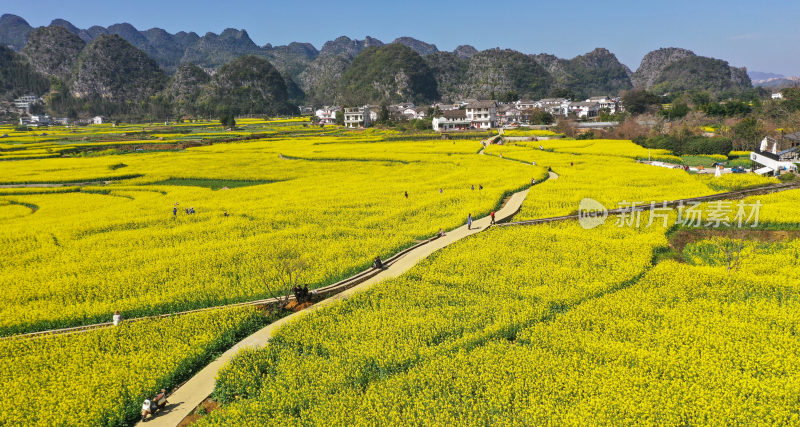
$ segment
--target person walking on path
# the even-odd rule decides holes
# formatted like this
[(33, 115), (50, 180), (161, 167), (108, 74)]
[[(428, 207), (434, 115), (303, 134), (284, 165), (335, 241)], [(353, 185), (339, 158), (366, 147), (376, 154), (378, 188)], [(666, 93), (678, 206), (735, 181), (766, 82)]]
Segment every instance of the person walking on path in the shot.
[(112, 317), (112, 321), (114, 326), (118, 326), (120, 324), (121, 320), (121, 315), (119, 311), (115, 311)]
[(467, 220), (468, 230), (471, 230), (472, 221), (471, 212), (468, 216)]
[(491, 222), (489, 223), (494, 224), (495, 224), (495, 211), (492, 211), (490, 216), (491, 218)]

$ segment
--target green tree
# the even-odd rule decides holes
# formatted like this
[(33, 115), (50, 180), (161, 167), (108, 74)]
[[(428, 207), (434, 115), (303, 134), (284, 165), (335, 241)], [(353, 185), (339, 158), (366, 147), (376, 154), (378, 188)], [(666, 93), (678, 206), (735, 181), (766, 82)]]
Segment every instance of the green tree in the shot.
[(344, 114), (342, 110), (338, 110), (340, 111), (336, 111), (335, 116), (335, 123), (338, 125), (344, 125)]
[(675, 102), (669, 108), (659, 111), (659, 115), (668, 119), (668, 120), (679, 119), (685, 117), (691, 110), (686, 103), (680, 102)]
[(541, 109), (535, 108), (523, 112), (523, 115), (527, 115), (529, 124), (543, 125), (547, 125), (553, 123), (554, 117), (549, 113)]
[(642, 114), (655, 105), (659, 105), (662, 99), (658, 96), (645, 90), (639, 89), (635, 89), (624, 92), (622, 96), (622, 101), (627, 111), (634, 114)]
[(232, 129), (235, 128), (236, 124), (235, 118), (233, 114), (229, 112), (223, 112), (220, 116), (219, 120), (223, 128), (228, 128)]
[(379, 111), (378, 120), (379, 123), (388, 123), (390, 119), (390, 117), (389, 110), (386, 104), (382, 104)]
[(694, 104), (696, 107), (699, 106), (711, 103), (711, 97), (709, 93), (704, 91), (697, 91), (690, 93), (689, 98), (692, 104)]
[(514, 102), (519, 100), (519, 96), (516, 91), (511, 90), (506, 92), (500, 97), (500, 101), (505, 102)]
[(754, 151), (758, 149), (758, 144), (764, 133), (763, 126), (756, 117), (747, 117), (735, 125), (732, 129), (733, 138), (735, 146), (738, 149)]

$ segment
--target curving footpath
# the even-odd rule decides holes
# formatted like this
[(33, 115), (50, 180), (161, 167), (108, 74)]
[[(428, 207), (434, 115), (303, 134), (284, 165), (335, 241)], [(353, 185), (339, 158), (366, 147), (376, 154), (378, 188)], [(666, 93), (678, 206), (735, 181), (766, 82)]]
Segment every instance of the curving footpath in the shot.
[[(265, 327), (239, 342), (216, 359), (175, 390), (168, 397), (169, 403), (168, 410), (147, 421), (136, 425), (175, 427), (214, 391), (217, 373), (236, 353), (245, 348), (259, 348), (267, 344), (275, 331), (287, 323), (296, 320), (302, 316), (369, 288), (380, 282), (399, 276), (436, 251), (464, 238), (488, 229), (491, 221), (489, 217), (474, 220), (470, 231), (465, 225), (450, 231), (442, 237), (427, 242), (407, 252), (384, 270), (365, 281), (349, 289), (313, 305), (306, 309), (283, 318)], [(508, 220), (520, 210), (530, 188), (512, 194), (500, 209), (496, 211), (496, 223)]]

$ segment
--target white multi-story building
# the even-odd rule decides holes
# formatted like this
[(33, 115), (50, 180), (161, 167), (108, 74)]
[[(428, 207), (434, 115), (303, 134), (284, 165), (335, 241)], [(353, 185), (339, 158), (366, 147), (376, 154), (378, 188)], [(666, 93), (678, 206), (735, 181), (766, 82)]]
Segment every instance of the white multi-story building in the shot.
[(346, 108), (344, 110), (344, 119), (345, 127), (352, 128), (365, 128), (370, 126), (373, 120), (371, 108), (368, 106), (362, 106), (364, 107)]
[(465, 106), (465, 111), (467, 119), (471, 121), (471, 126), (478, 129), (489, 129), (497, 126), (497, 105), (495, 101), (476, 101), (470, 103)]
[(562, 116), (566, 117), (569, 113), (569, 108), (571, 103), (569, 99), (563, 98), (546, 98), (536, 102), (534, 107), (539, 108), (550, 114), (554, 116)]
[(432, 122), (433, 129), (439, 132), (443, 131), (466, 130), (471, 127), (471, 120), (467, 118), (466, 111), (461, 109), (454, 109), (452, 110), (447, 110), (443, 111), (441, 116), (433, 117)]
[(336, 120), (336, 113), (342, 109), (340, 107), (336, 107), (325, 106), (315, 111), (315, 116), (319, 119), (319, 123), (324, 124), (335, 124)]
[(41, 98), (31, 95), (27, 95), (21, 97), (14, 100), (14, 107), (18, 109), (28, 111), (32, 105), (42, 102)]
[(775, 100), (778, 99), (783, 99), (783, 95), (781, 92), (771, 93), (771, 99)]
[(49, 125), (53, 122), (51, 116), (47, 115), (32, 115), (29, 120), (33, 123), (37, 123), (40, 125)]
[(615, 114), (618, 108), (618, 100), (607, 96), (596, 96), (590, 98), (585, 101), (588, 102), (597, 102), (601, 109), (607, 109), (610, 114)]
[(537, 106), (537, 101), (529, 100), (518, 100), (515, 104), (517, 109), (522, 110), (526, 110), (530, 109), (539, 108), (541, 108)]
[(575, 114), (579, 118), (591, 118), (597, 116), (601, 108), (598, 102), (585, 101), (583, 102), (570, 103), (569, 108), (569, 112)]

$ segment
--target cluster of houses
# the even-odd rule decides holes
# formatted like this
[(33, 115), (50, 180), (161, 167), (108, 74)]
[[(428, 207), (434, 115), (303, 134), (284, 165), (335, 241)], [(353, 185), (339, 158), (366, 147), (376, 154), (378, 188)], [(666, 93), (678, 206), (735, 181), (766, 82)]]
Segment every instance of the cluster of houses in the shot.
[[(597, 96), (577, 103), (565, 98), (547, 98), (536, 101), (530, 100), (522, 100), (506, 103), (488, 100), (466, 100), (454, 103), (439, 103), (431, 106), (417, 107), (412, 104), (400, 104), (388, 106), (390, 116), (394, 119), (423, 119), (433, 112), (432, 126), (435, 131), (448, 131), (495, 128), (529, 123), (529, 119), (534, 112), (543, 111), (555, 117), (575, 117), (579, 119), (587, 119), (597, 117), (602, 110), (612, 115), (622, 109), (620, 99), (607, 96)], [(359, 107), (344, 108), (336, 106), (326, 106), (313, 111), (320, 124), (335, 124), (337, 112), (342, 112), (345, 126), (351, 128), (367, 128), (377, 121), (381, 107), (376, 105), (366, 105)], [(308, 107), (301, 107), (301, 113), (310, 114), (312, 110)]]
[(79, 124), (83, 125), (96, 124), (102, 124), (106, 121), (104, 117), (100, 116), (96, 116), (89, 119), (78, 120), (74, 123), (68, 118), (54, 118), (46, 114), (31, 114), (31, 109), (36, 106), (44, 104), (43, 98), (32, 95), (27, 95), (16, 99), (12, 102), (14, 107), (20, 115), (19, 121), (19, 125), (29, 127), (52, 126), (56, 125), (65, 126), (72, 124)]
[[(312, 112), (320, 124), (332, 124), (336, 123), (336, 116), (338, 112), (342, 111), (345, 126), (350, 128), (369, 127), (378, 120), (381, 107), (377, 105), (365, 105), (365, 106), (350, 108), (344, 108), (337, 106), (325, 106)], [(426, 118), (431, 107), (416, 107), (410, 103), (404, 103), (402, 104), (392, 105), (387, 107), (390, 117), (396, 120), (401, 119), (410, 120)], [(305, 111), (307, 111), (307, 107), (300, 107), (301, 114)]]
[(68, 118), (53, 118), (48, 115), (45, 114), (41, 115), (35, 115), (21, 116), (19, 119), (19, 125), (29, 127), (52, 126), (68, 126), (71, 124), (85, 125), (98, 124), (102, 124), (105, 122), (105, 118), (101, 116), (98, 116), (87, 119), (78, 120), (73, 122)]

